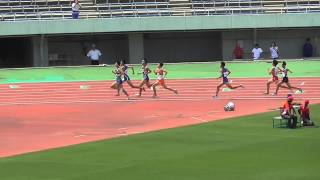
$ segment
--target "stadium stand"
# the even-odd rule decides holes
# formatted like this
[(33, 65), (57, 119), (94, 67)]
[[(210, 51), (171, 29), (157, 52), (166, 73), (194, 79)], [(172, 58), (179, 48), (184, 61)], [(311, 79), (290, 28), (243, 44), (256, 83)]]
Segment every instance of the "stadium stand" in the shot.
[[(179, 16), (202, 15), (214, 15), (237, 14), (256, 14), (279, 13), (305, 13), (320, 12), (320, 0), (81, 0), (82, 7), (80, 13), (80, 18), (101, 18), (124, 17), (166, 16)], [(0, 21), (30, 20), (66, 19), (71, 19), (71, 0), (0, 0)]]

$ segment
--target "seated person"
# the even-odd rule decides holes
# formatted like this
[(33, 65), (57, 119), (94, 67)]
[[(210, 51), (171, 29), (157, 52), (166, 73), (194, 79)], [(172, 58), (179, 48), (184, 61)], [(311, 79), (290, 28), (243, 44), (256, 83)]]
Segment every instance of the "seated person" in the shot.
[(299, 112), (301, 119), (302, 122), (301, 122), (303, 126), (312, 126), (315, 124), (311, 121), (310, 117), (309, 104), (309, 100), (305, 100), (305, 101), (304, 105), (301, 105), (299, 111)]
[(293, 98), (294, 100), (293, 96), (288, 96), (288, 98), (286, 102), (284, 104), (282, 108), (280, 108), (281, 110), (281, 116), (283, 119), (287, 119), (288, 121), (288, 125), (286, 125), (290, 128), (295, 128), (297, 123), (297, 118), (295, 110), (293, 107)]

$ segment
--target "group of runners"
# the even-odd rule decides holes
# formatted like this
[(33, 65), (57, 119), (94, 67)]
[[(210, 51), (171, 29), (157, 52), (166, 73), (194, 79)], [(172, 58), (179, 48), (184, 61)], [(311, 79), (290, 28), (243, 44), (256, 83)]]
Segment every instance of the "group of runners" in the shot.
[[(142, 60), (141, 65), (141, 72), (143, 78), (139, 85), (134, 85), (131, 81), (129, 75), (129, 69), (132, 69), (134, 75), (134, 67), (127, 65), (124, 61), (120, 61), (115, 63), (115, 68), (112, 72), (116, 75), (116, 81), (110, 87), (117, 90), (117, 96), (119, 96), (121, 90), (129, 99), (129, 95), (122, 85), (126, 81), (131, 88), (135, 88), (139, 90), (136, 96), (140, 97), (145, 89), (144, 87), (145, 85), (153, 90), (153, 98), (157, 97), (157, 93), (156, 86), (162, 86), (163, 88), (178, 94), (178, 91), (167, 86), (165, 82), (165, 78), (168, 72), (164, 67), (164, 63), (159, 63), (154, 71), (153, 71), (148, 67), (148, 63), (144, 60)], [(303, 90), (301, 88), (292, 86), (289, 81), (288, 72), (292, 73), (292, 71), (287, 68), (287, 64), (284, 60), (282, 63), (282, 67), (280, 69), (278, 66), (278, 62), (275, 58), (272, 62), (272, 66), (268, 72), (272, 77), (267, 81), (265, 94), (270, 94), (270, 85), (274, 83), (276, 86), (276, 90), (272, 95), (277, 95), (280, 88), (285, 88), (291, 90), (299, 90), (302, 94)], [(220, 76), (216, 79), (222, 79), (221, 83), (218, 84), (215, 95), (212, 97), (216, 98), (218, 97), (221, 87), (226, 86), (231, 89), (244, 88), (243, 84), (234, 85), (229, 81), (228, 77), (232, 72), (226, 68), (226, 63), (221, 61), (220, 68)], [(157, 76), (157, 80), (153, 83), (150, 82), (149, 74), (153, 72)], [(282, 74), (282, 81), (279, 80), (279, 74)]]
[[(280, 88), (285, 88), (291, 90), (297, 90), (301, 93), (303, 93), (303, 91), (301, 88), (292, 86), (289, 81), (288, 72), (292, 73), (292, 71), (286, 67), (287, 64), (284, 60), (282, 63), (282, 68), (279, 68), (278, 65), (279, 62), (275, 59), (272, 62), (272, 66), (269, 70), (268, 72), (271, 77), (267, 82), (266, 87), (266, 91), (264, 94), (268, 95), (270, 92), (270, 86), (272, 83), (276, 84), (276, 90), (273, 94), (273, 95), (277, 95)], [(225, 85), (226, 86), (231, 89), (244, 88), (243, 84), (237, 85), (232, 85), (228, 78), (231, 72), (225, 67), (225, 62), (221, 62), (220, 69), (221, 67), (220, 71), (221, 75), (216, 79), (218, 79), (222, 78), (222, 82), (218, 85), (216, 89), (216, 93), (214, 97), (218, 97), (219, 92), (221, 87)], [(280, 82), (279, 78), (279, 74), (282, 74), (282, 79)]]
[(130, 79), (128, 70), (131, 69), (134, 75), (134, 69), (133, 67), (128, 65), (123, 61), (117, 61), (115, 64), (115, 68), (112, 72), (115, 74), (116, 80), (110, 87), (117, 90), (117, 92), (116, 96), (120, 96), (120, 91), (121, 91), (126, 95), (128, 99), (130, 99), (129, 95), (125, 89), (124, 88), (122, 83), (127, 82), (130, 87), (133, 88), (139, 89), (137, 96), (139, 97), (142, 95), (142, 91), (146, 91), (144, 87), (145, 85), (153, 90), (153, 97), (156, 98), (157, 96), (157, 92), (156, 87), (158, 86), (162, 86), (163, 88), (173, 92), (178, 95), (178, 91), (167, 86), (165, 82), (165, 78), (167, 74), (167, 70), (163, 68), (164, 63), (160, 63), (156, 66), (158, 67), (153, 71), (157, 77), (157, 80), (153, 83), (150, 82), (149, 74), (153, 72), (151, 70), (148, 66), (147, 62), (144, 60), (142, 60), (141, 65), (141, 71), (143, 78), (139, 85), (137, 86), (133, 85), (133, 84)]

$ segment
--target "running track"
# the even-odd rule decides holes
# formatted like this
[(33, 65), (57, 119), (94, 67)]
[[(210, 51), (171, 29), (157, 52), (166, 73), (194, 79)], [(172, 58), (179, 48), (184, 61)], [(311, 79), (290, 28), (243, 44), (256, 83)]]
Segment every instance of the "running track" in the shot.
[[(22, 84), (0, 85), (0, 105), (31, 104), (56, 103), (66, 103), (105, 102), (128, 101), (124, 95), (121, 97), (115, 97), (115, 90), (108, 88), (113, 81), (96, 81), (94, 82), (81, 82), (59, 83)], [(167, 86), (178, 89), (179, 93), (178, 96), (169, 91), (159, 89), (158, 94), (160, 98), (152, 99), (152, 90), (147, 90), (147, 92), (143, 94), (142, 98), (136, 98), (135, 95), (138, 91), (137, 89), (132, 89), (125, 86), (131, 96), (132, 96), (130, 101), (159, 101), (194, 100), (206, 100), (211, 99), (215, 91), (215, 87), (218, 81), (210, 79), (199, 79), (195, 80), (167, 80)], [(270, 99), (283, 99), (284, 96), (289, 93), (295, 93), (281, 88), (278, 96), (264, 95), (266, 84), (266, 79), (259, 78), (257, 79), (234, 79), (233, 83), (237, 84), (242, 83), (245, 87), (245, 89), (237, 90), (230, 92), (221, 92), (219, 99)], [(294, 79), (291, 79), (291, 84), (303, 88), (305, 92), (304, 94), (296, 94), (295, 98), (307, 98), (311, 100), (320, 100), (320, 78), (298, 78)], [(271, 85), (271, 93), (274, 92), (274, 85)], [(134, 85), (139, 83), (134, 81)]]
[[(278, 96), (264, 95), (266, 78), (250, 79), (232, 79), (235, 84), (242, 83), (246, 89), (221, 92), (219, 99), (211, 99), (218, 81), (213, 79), (167, 80), (167, 86), (178, 89), (179, 95), (159, 89), (158, 94), (159, 98), (152, 98), (152, 91), (147, 89), (141, 98), (133, 97), (128, 101), (125, 96), (115, 97), (115, 91), (109, 88), (111, 81), (58, 83), (4, 84), (0, 86), (0, 157), (47, 149), (103, 139), (132, 134), (192, 124), (202, 123), (214, 120), (269, 111), (278, 107), (290, 91), (281, 89)], [(320, 78), (296, 78), (291, 80), (292, 85), (301, 87), (306, 91), (302, 94), (294, 94), (295, 98), (299, 103), (304, 99), (308, 99), (313, 103), (320, 103)], [(223, 112), (223, 105), (231, 100), (236, 103), (237, 110), (233, 112)], [(136, 94), (137, 90), (126, 87), (130, 95)], [(270, 90), (274, 93), (274, 84)]]

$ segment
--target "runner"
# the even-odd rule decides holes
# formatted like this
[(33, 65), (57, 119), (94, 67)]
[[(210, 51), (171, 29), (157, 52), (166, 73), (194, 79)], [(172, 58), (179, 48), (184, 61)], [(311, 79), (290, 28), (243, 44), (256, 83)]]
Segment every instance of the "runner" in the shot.
[(269, 94), (270, 89), (270, 85), (273, 83), (278, 84), (279, 79), (278, 76), (279, 72), (281, 72), (281, 70), (279, 68), (278, 66), (277, 68), (278, 62), (277, 60), (273, 60), (272, 64), (272, 68), (270, 69), (268, 73), (273, 76), (271, 77), (273, 78), (270, 78), (267, 82), (267, 91), (263, 94)]
[(231, 72), (226, 68), (225, 67), (225, 62), (221, 62), (220, 68), (222, 69), (220, 69), (221, 75), (216, 79), (218, 79), (222, 78), (222, 82), (217, 86), (216, 91), (216, 95), (212, 97), (217, 98), (221, 87), (225, 85), (229, 88), (232, 89), (236, 89), (240, 87), (244, 88), (244, 86), (240, 84), (241, 85), (234, 86), (233, 87), (229, 81), (228, 76), (229, 76)]
[(165, 79), (166, 74), (167, 76), (167, 72), (163, 67), (163, 63), (159, 63), (157, 67), (154, 71), (154, 72), (157, 76), (157, 81), (153, 84), (151, 88), (152, 88), (154, 93), (153, 96), (154, 98), (157, 97), (156, 88), (156, 86), (160, 85), (165, 89), (169, 90), (175, 93), (176, 94), (178, 94), (178, 91), (175, 89), (170, 88), (166, 86)]
[(148, 65), (146, 61), (144, 60), (142, 60), (141, 65), (142, 63), (141, 68), (143, 76), (143, 79), (140, 84), (139, 87), (140, 88), (138, 96), (139, 98), (141, 95), (143, 89), (145, 91), (144, 87), (142, 86), (147, 85), (148, 88), (151, 88), (152, 86), (152, 84), (150, 84), (149, 77), (149, 75), (148, 74), (152, 72), (148, 67)]
[(127, 82), (127, 83), (131, 88), (135, 88), (139, 89), (141, 87), (133, 85), (129, 76), (128, 69), (132, 69), (133, 75), (134, 73), (134, 69), (133, 67), (126, 64), (125, 65), (125, 61), (123, 60), (121, 60), (120, 65), (122, 69), (122, 70), (124, 73), (123, 78), (123, 82)]
[(116, 79), (115, 81), (111, 86), (112, 89), (116, 89), (117, 91), (117, 92), (116, 96), (120, 96), (120, 90), (122, 90), (122, 91), (127, 97), (129, 100), (129, 96), (127, 92), (123, 87), (123, 82), (122, 78), (124, 74), (124, 73), (121, 67), (120, 68), (120, 63), (118, 60), (115, 64), (115, 69), (111, 72), (115, 74)]
[[(274, 95), (277, 95), (278, 91), (280, 87), (283, 88), (289, 89), (290, 90), (295, 89), (301, 92), (302, 94), (303, 90), (302, 89), (297, 87), (291, 86), (290, 82), (289, 84), (288, 72), (292, 73), (292, 71), (291, 71), (287, 68), (286, 67), (287, 63), (284, 61), (283, 60), (281, 72), (282, 74), (282, 80), (281, 82), (277, 84), (277, 87), (275, 92)], [(283, 85), (285, 84), (286, 86)]]

